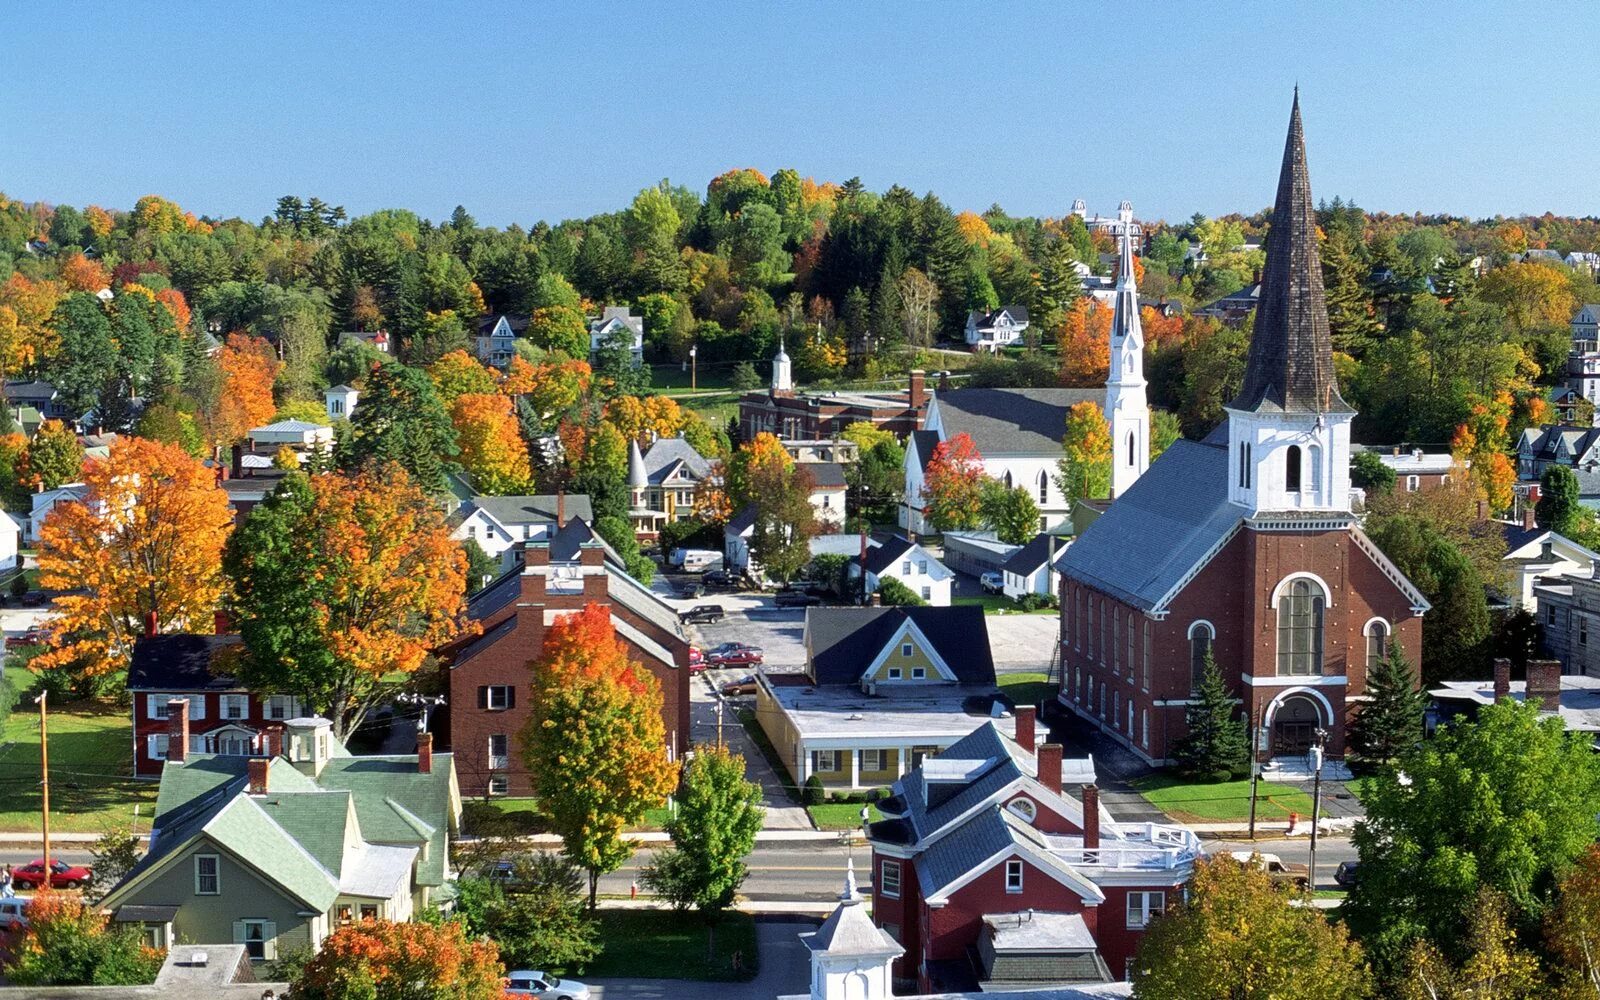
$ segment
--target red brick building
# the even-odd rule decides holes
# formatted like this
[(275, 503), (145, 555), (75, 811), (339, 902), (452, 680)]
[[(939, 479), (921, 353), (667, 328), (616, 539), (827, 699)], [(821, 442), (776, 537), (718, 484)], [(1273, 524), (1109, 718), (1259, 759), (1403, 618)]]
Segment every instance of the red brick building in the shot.
[(1208, 650), (1252, 721), (1259, 756), (1303, 756), (1322, 730), (1331, 757), (1344, 755), (1347, 728), (1365, 695), (1368, 669), (1395, 640), (1414, 664), (1420, 661), (1421, 617), (1429, 603), (1363, 532), (1350, 506), (1350, 424), (1355, 412), (1341, 398), (1336, 381), (1297, 97), (1286, 146), (1257, 313), (1242, 389), (1226, 408), (1227, 420), (1202, 442), (1177, 441), (1063, 552), (1055, 564), (1061, 575), (1061, 703), (1151, 762), (1163, 763), (1185, 731), (1184, 714)]
[(610, 607), (613, 624), (632, 656), (655, 676), (661, 687), (668, 752), (675, 760), (690, 744), (689, 649), (673, 610), (608, 560), (606, 548), (581, 519), (572, 519), (545, 541), (527, 543), (522, 565), (493, 582), (470, 600), (467, 614), (480, 624), (482, 633), (440, 651), (448, 702), (435, 721), (442, 745), (453, 751), (463, 796), (531, 795), (530, 781), (521, 763), (518, 736), (530, 717), (531, 676), (528, 664), (540, 656), (545, 630), (557, 616), (596, 602)]
[[(897, 781), (892, 795), (877, 804), (886, 818), (870, 825), (874, 922), (906, 949), (894, 966), (896, 982), (922, 993), (968, 992), (981, 989), (1083, 985), (1122, 980), (1148, 921), (1179, 899), (1202, 847), (1196, 835), (1177, 826), (1117, 823), (1100, 803), (1090, 761), (1063, 762), (1060, 745), (1035, 746), (1034, 709), (1018, 709), (1016, 741), (989, 722)], [(1091, 782), (1073, 788), (1072, 779)]]
[(742, 436), (748, 441), (764, 431), (785, 440), (811, 440), (837, 438), (848, 425), (857, 422), (867, 422), (902, 438), (921, 427), (928, 400), (923, 371), (911, 371), (907, 391), (842, 391), (822, 393), (796, 393), (789, 384), (787, 355), (781, 351), (775, 362), (773, 384), (768, 390), (744, 393), (739, 399), (739, 423)]

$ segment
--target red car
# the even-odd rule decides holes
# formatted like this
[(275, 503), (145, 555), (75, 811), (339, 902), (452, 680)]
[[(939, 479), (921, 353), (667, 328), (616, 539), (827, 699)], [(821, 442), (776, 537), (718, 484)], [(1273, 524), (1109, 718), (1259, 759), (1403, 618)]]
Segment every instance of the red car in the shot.
[[(87, 887), (92, 879), (93, 875), (92, 869), (84, 866), (70, 865), (55, 858), (50, 865), (50, 883), (52, 888), (72, 888)], [(38, 859), (30, 864), (13, 868), (13, 886), (18, 889), (36, 889), (44, 883), (45, 864), (43, 859)]]
[(746, 647), (726, 651), (712, 652), (707, 658), (710, 664), (721, 667), (762, 664), (763, 660), (762, 650)]
[(37, 627), (28, 629), (19, 635), (6, 637), (4, 645), (7, 649), (39, 645), (45, 644), (49, 639), (51, 634), (49, 630)]

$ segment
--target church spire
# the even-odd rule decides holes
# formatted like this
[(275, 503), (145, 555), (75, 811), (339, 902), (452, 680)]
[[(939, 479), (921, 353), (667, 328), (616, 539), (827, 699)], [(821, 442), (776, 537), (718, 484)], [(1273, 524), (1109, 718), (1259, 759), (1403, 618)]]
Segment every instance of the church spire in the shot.
[(1115, 288), (1114, 312), (1110, 330), (1109, 361), (1105, 409), (1113, 445), (1111, 492), (1113, 498), (1122, 496), (1149, 466), (1149, 414), (1142, 365), (1143, 338), (1134, 265), (1134, 242), (1138, 227), (1134, 222), (1131, 204), (1124, 200), (1119, 210), (1121, 232), (1118, 275)]
[(1230, 409), (1249, 412), (1321, 413), (1352, 413), (1338, 391), (1332, 363), (1331, 341), (1317, 239), (1317, 224), (1311, 196), (1297, 86), (1268, 238), (1267, 256), (1243, 384)]

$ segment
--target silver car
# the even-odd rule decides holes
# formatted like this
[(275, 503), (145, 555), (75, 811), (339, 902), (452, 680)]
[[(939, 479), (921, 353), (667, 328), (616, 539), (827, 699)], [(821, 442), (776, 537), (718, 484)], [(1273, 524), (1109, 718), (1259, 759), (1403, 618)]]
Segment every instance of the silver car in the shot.
[(585, 984), (572, 980), (559, 979), (539, 971), (520, 970), (509, 973), (506, 995), (541, 997), (547, 1000), (590, 1000), (590, 988)]

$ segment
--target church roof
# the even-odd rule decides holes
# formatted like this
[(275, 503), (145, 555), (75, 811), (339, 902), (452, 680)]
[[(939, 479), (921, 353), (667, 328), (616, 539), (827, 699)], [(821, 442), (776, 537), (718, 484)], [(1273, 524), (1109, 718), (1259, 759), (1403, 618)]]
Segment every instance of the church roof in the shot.
[(1290, 413), (1352, 412), (1339, 393), (1332, 364), (1331, 339), (1317, 240), (1317, 224), (1311, 195), (1298, 98), (1296, 91), (1274, 208), (1259, 300), (1242, 389), (1229, 408), (1245, 411), (1278, 411)]
[(1080, 402), (1089, 401), (1104, 404), (1104, 388), (1007, 388), (966, 387), (935, 394), (935, 399), (945, 441), (965, 432), (983, 455), (1060, 455), (1068, 408)]
[(1132, 343), (1138, 347), (1143, 346), (1143, 337), (1139, 314), (1139, 300), (1133, 264), (1133, 236), (1130, 223), (1121, 234), (1119, 252), (1119, 266), (1113, 316), (1110, 334), (1112, 344), (1116, 344), (1120, 338), (1133, 338)]

